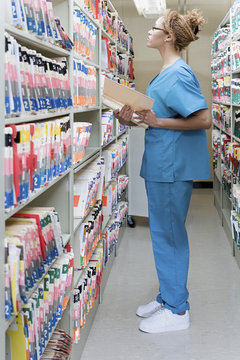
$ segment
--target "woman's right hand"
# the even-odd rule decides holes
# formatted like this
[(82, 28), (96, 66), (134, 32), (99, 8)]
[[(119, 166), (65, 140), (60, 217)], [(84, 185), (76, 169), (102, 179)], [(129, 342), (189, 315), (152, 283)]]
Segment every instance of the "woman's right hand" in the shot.
[(114, 111), (114, 115), (119, 121), (122, 125), (130, 125), (131, 120), (133, 116), (134, 111), (128, 106), (126, 105), (125, 104), (121, 110), (118, 109)]

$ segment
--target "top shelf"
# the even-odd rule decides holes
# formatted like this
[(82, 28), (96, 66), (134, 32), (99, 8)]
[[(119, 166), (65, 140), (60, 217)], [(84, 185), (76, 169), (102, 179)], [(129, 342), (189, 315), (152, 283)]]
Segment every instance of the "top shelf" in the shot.
[(78, 6), (87, 18), (98, 28), (100, 28), (100, 25), (98, 20), (94, 19), (88, 11), (84, 9), (78, 0), (75, 0), (73, 1), (74, 5)]
[(70, 51), (68, 51), (43, 39), (37, 37), (26, 32), (22, 30), (20, 30), (11, 25), (6, 23), (5, 25), (5, 29), (9, 34), (14, 36), (21, 44), (28, 45), (35, 49), (40, 51), (46, 56), (54, 57), (55, 56), (62, 56), (66, 57), (70, 56)]

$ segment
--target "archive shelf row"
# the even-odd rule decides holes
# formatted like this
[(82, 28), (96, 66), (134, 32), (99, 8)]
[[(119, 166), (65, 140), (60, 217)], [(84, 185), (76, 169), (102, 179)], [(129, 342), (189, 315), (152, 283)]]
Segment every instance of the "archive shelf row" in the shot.
[[(238, 115), (240, 104), (235, 99), (238, 92), (238, 88), (233, 86), (240, 76), (240, 67), (236, 65), (236, 58), (239, 54), (239, 50), (234, 49), (234, 42), (240, 39), (239, 30), (234, 29), (234, 19), (239, 17), (237, 4), (237, 0), (228, 12), (220, 24), (213, 37), (212, 58), (212, 64), (213, 98), (212, 102), (213, 122), (213, 142), (214, 172), (213, 185), (214, 203), (218, 212), (232, 249), (232, 253), (240, 267), (240, 250), (233, 238), (233, 230), (231, 220), (231, 212), (236, 209), (233, 202), (232, 191), (234, 185), (240, 183), (239, 172), (233, 171), (231, 162), (234, 160), (231, 152), (231, 158), (229, 144), (233, 144), (240, 145), (240, 138), (236, 135), (238, 130)], [(219, 64), (218, 70), (222, 73), (216, 76), (216, 63)], [(240, 161), (236, 159), (238, 165)], [(224, 71), (225, 66), (228, 70)]]
[[(133, 58), (128, 41), (128, 49), (124, 49), (103, 27), (84, 6), (84, 2), (76, 0), (53, 0), (54, 16), (59, 17), (64, 28), (70, 39), (73, 39), (73, 11), (76, 6), (96, 28), (96, 42), (92, 58), (86, 58), (73, 50), (67, 50), (15, 27), (6, 20), (4, 8), (7, 4), (2, 4), (0, 15), (0, 31), (1, 35), (0, 50), (1, 58), (4, 59), (5, 45), (3, 36), (6, 32), (14, 37), (20, 45), (26, 47), (52, 59), (66, 59), (68, 69), (70, 90), (72, 95), (74, 90), (74, 60), (80, 61), (87, 66), (93, 66), (96, 71), (96, 101), (95, 105), (75, 106), (62, 110), (48, 111), (44, 110), (30, 115), (14, 115), (5, 116), (4, 90), (4, 64), (2, 60), (0, 71), (1, 97), (0, 102), (0, 112), (1, 118), (0, 129), (2, 135), (6, 126), (24, 124), (38, 124), (44, 121), (52, 121), (69, 116), (71, 131), (71, 137), (73, 141), (73, 130), (74, 124), (87, 122), (91, 124), (91, 133), (88, 145), (81, 160), (70, 165), (67, 170), (37, 190), (29, 197), (17, 204), (13, 209), (5, 211), (4, 198), (2, 194), (0, 198), (1, 204), (0, 209), (0, 229), (1, 239), (5, 238), (5, 222), (28, 205), (35, 207), (54, 207), (59, 215), (63, 240), (63, 246), (70, 244), (74, 253), (76, 245), (74, 237), (79, 228), (87, 218), (94, 206), (90, 207), (86, 216), (79, 218), (74, 218), (73, 189), (75, 176), (79, 175), (87, 166), (102, 155), (104, 151), (128, 134), (128, 128), (120, 128), (116, 118), (113, 122), (112, 137), (105, 143), (103, 143), (102, 122), (102, 115), (110, 109), (102, 105), (101, 95), (102, 87), (102, 73), (105, 72), (124, 81), (131, 81), (126, 73), (122, 75), (102, 67), (102, 53), (101, 42), (102, 36), (107, 37), (111, 44), (115, 45), (118, 52), (128, 57)], [(74, 344), (70, 360), (79, 360), (96, 312), (103, 295), (103, 291), (115, 256), (126, 225), (126, 219), (120, 230), (117, 244), (103, 270), (102, 280), (100, 286), (100, 291), (94, 307), (89, 313), (85, 327), (81, 331), (81, 338), (79, 344)], [(2, 311), (0, 317), (0, 346), (6, 360), (12, 360), (9, 336), (5, 334), (7, 330), (16, 328), (16, 315), (6, 320)], [(71, 293), (66, 309), (62, 312), (62, 317), (55, 326), (63, 329), (72, 335), (73, 294)], [(53, 268), (57, 258), (44, 269), (44, 274), (35, 284), (27, 294), (27, 299), (30, 299), (49, 270)], [(2, 240), (0, 255), (0, 287), (4, 290), (4, 245)], [(2, 169), (4, 169), (4, 140), (3, 134), (0, 139), (0, 153)], [(118, 170), (118, 174), (128, 174), (128, 164), (126, 160)], [(113, 217), (105, 214), (102, 230), (104, 230)], [(0, 191), (4, 195), (4, 174), (2, 171), (0, 179)], [(5, 300), (4, 291), (1, 291), (0, 306), (4, 309)], [(107, 1), (109, 11), (115, 14), (118, 14), (111, 2)], [(128, 200), (128, 190), (126, 189), (119, 200)], [(76, 269), (76, 275), (73, 281), (73, 289), (80, 279)], [(114, 179), (105, 184), (106, 191)]]

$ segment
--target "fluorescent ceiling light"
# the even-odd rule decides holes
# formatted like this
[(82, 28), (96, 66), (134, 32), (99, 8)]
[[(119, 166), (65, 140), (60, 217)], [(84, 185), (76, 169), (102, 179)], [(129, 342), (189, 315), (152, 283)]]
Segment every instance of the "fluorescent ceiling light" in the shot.
[(152, 18), (157, 17), (163, 13), (166, 9), (166, 0), (134, 0), (135, 5), (139, 15), (144, 15), (142, 16)]

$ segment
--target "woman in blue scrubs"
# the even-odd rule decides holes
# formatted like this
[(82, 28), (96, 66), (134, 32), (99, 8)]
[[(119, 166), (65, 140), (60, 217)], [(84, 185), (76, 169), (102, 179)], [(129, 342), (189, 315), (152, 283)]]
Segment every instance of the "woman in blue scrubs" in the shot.
[[(148, 32), (147, 46), (159, 50), (163, 63), (160, 73), (150, 82), (146, 94), (154, 100), (153, 110), (136, 113), (139, 119), (150, 127), (145, 132), (145, 147), (140, 174), (145, 180), (149, 211), (149, 222), (155, 262), (159, 283), (159, 293), (156, 299), (145, 305), (139, 306), (136, 314), (144, 318), (139, 325), (139, 329), (145, 332), (154, 333), (186, 329), (190, 326), (187, 281), (189, 262), (189, 246), (185, 223), (192, 192), (193, 180), (210, 179), (209, 159), (206, 132), (211, 126), (211, 116), (204, 98), (202, 94), (198, 80), (191, 69), (180, 57), (180, 52), (192, 42), (198, 39), (197, 35), (199, 28), (204, 22), (203, 18), (194, 10), (185, 15), (181, 15), (175, 11), (169, 10), (155, 22), (155, 26)], [(120, 110), (114, 111), (115, 115), (122, 124), (134, 125), (130, 122), (134, 112), (127, 105)]]

